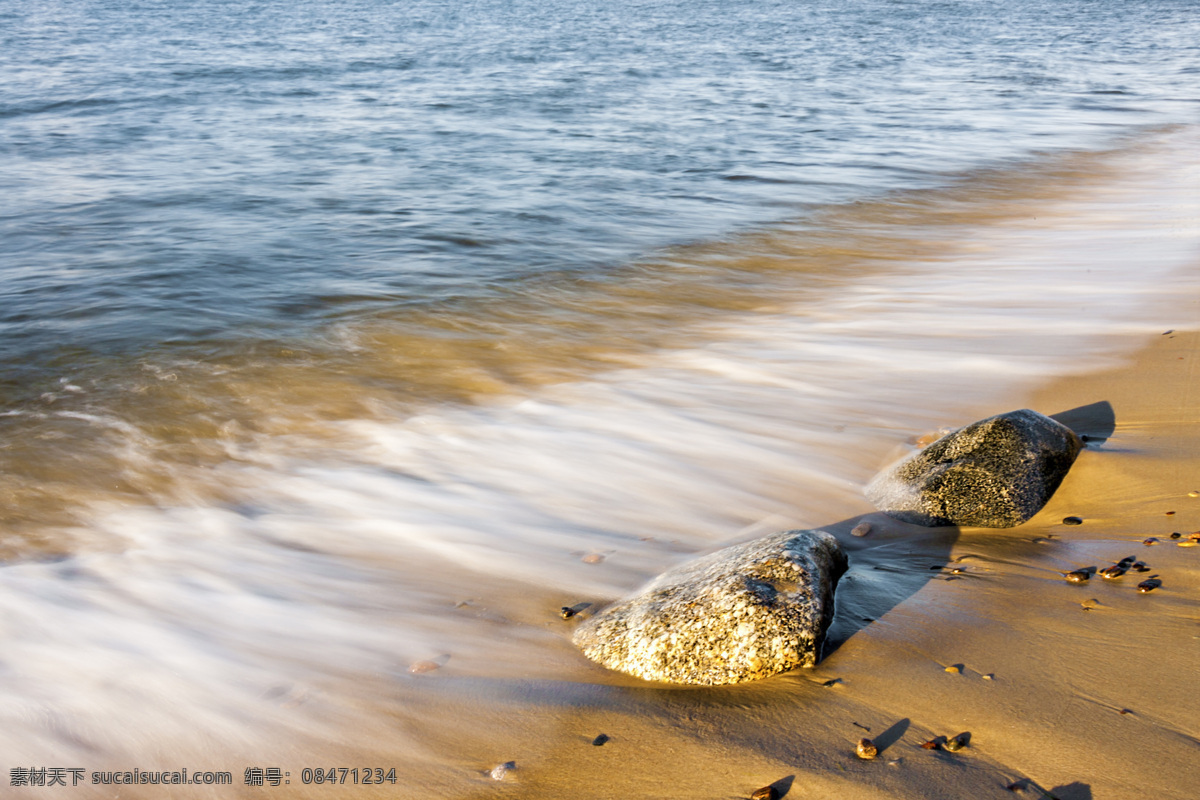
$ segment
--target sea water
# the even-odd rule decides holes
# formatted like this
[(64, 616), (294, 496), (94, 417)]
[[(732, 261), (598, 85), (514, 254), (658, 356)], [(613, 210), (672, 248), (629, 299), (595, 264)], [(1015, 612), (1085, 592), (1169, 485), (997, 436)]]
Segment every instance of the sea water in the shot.
[(1010, 409), (1033, 385), (1110, 362), (1155, 333), (1197, 322), (1163, 317), (1164, 299), (1196, 289), (1200, 171), (1200, 19), (1192, 2), (883, 2), (638, 2), (634, 0), (143, 2), (32, 2), (0, 8), (0, 705), (6, 766), (220, 767), (224, 753), (363, 751), (360, 732), (388, 730), (387, 756), (416, 758), (430, 721), (398, 701), (421, 675), (463, 677), (483, 720), (498, 701), (488, 687), (515, 676), (585, 686), (606, 679), (572, 652), (557, 606), (614, 598), (691, 554), (783, 528), (829, 525), (868, 511), (860, 487), (916, 434)]

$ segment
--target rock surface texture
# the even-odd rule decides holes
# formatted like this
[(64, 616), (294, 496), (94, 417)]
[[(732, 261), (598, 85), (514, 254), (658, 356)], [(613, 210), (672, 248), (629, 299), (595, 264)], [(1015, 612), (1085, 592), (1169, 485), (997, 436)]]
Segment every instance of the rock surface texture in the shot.
[(988, 418), (950, 433), (879, 474), (866, 489), (867, 497), (882, 511), (902, 521), (928, 526), (954, 525), (1002, 528), (1022, 524), (1039, 511), (1056, 491), (1083, 445), (1076, 433), (1051, 418), (1025, 408)]
[(835, 586), (847, 567), (847, 559), (835, 537), (821, 530), (792, 530), (732, 546), (665, 572), (634, 596), (614, 604), (577, 627), (573, 641), (591, 659), (608, 668), (653, 681), (706, 685), (732, 684), (762, 678), (802, 666), (813, 667), (819, 659), (825, 632), (833, 618)]

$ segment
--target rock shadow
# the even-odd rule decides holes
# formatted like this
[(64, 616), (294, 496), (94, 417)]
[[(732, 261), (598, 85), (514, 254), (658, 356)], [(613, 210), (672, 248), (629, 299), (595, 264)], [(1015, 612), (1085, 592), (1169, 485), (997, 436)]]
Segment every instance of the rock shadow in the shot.
[[(879, 511), (820, 527), (839, 539), (848, 556), (849, 568), (838, 584), (835, 600), (835, 617), (826, 635), (822, 659), (828, 658), (856, 633), (917, 592), (932, 580), (958, 580), (967, 577), (951, 573), (950, 552), (960, 533), (956, 526), (927, 527), (901, 522)], [(850, 533), (865, 522), (871, 527), (864, 537)]]
[(1069, 428), (1091, 445), (1102, 444), (1114, 435), (1116, 422), (1114, 409), (1108, 401), (1099, 401), (1048, 416)]
[(881, 754), (901, 739), (911, 725), (909, 718), (903, 718), (895, 723), (875, 737), (874, 742), (878, 750)]
[(1089, 785), (1079, 782), (1074, 782), (1070, 784), (1049, 789), (1049, 794), (1058, 800), (1093, 800), (1093, 795)]
[(1006, 787), (1011, 791), (1018, 791), (1024, 793), (1036, 791), (1039, 797), (1051, 800), (1094, 800), (1090, 785), (1079, 782), (1074, 782), (1070, 784), (1056, 787), (1048, 790), (1041, 786), (1031, 779), (1025, 778), (1010, 784)]

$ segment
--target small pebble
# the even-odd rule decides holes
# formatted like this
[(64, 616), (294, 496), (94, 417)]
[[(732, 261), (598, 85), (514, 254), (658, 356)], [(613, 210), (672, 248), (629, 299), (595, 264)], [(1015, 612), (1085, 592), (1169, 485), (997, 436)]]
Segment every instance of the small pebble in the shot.
[(1063, 519), (1062, 523), (1066, 525), (1080, 525), (1084, 522), (1082, 518), (1077, 516), (1068, 516)]
[(1090, 578), (1090, 573), (1086, 570), (1076, 570), (1062, 574), (1066, 581), (1072, 583), (1079, 584), (1087, 582)]
[(1131, 565), (1131, 569), (1137, 572), (1145, 572), (1150, 570), (1149, 566), (1140, 560), (1135, 562)]
[(934, 750), (941, 750), (942, 748), (941, 744), (935, 739), (931, 739), (922, 743), (921, 746), (923, 749)]
[(1116, 579), (1121, 577), (1126, 573), (1126, 569), (1117, 565), (1113, 565), (1100, 571), (1100, 574), (1106, 579)]
[(565, 620), (570, 619), (575, 616), (576, 612), (573, 607), (562, 607), (560, 613), (561, 618)]
[(491, 778), (498, 781), (503, 780), (509, 772), (516, 769), (516, 765), (515, 761), (509, 761), (493, 768), (489, 773)]
[(582, 557), (582, 562), (588, 564), (598, 564), (604, 561), (605, 557), (603, 554), (591, 553)]
[(610, 738), (607, 734), (601, 733), (591, 742), (595, 746), (601, 746), (608, 742)]
[(957, 665), (951, 665), (946, 667), (944, 671), (948, 673), (958, 674), (962, 672), (962, 668)]
[(1178, 532), (1173, 532), (1170, 534), (1170, 538), (1174, 540), (1180, 539), (1182, 537), (1182, 533)]
[(1188, 496), (1192, 498), (1196, 498), (1200, 497), (1200, 491), (1189, 491)]
[(1101, 605), (1097, 599), (1093, 598), (1081, 603), (1081, 607), (1085, 610), (1091, 610), (1097, 608)]
[(438, 669), (441, 665), (434, 661), (430, 660), (423, 660), (415, 663), (410, 666), (409, 671), (410, 674), (424, 674)]
[(861, 522), (853, 528), (851, 532), (852, 535), (858, 537), (865, 537), (871, 532), (872, 528), (871, 524), (867, 522)]
[(966, 737), (964, 734), (960, 734), (947, 740), (944, 748), (952, 752), (957, 752), (967, 745)]
[(1166, 517), (1167, 516), (1172, 516), (1176, 514), (1176, 512), (1172, 510), (1173, 511), (1169, 511), (1165, 512)]
[(1157, 578), (1150, 578), (1139, 583), (1137, 589), (1139, 593), (1148, 593), (1162, 586), (1162, 582)]
[(994, 680), (994, 674), (988, 673), (989, 674), (984, 674), (981, 676), (983, 680), (987, 680), (989, 681)]
[(867, 738), (863, 738), (859, 740), (856, 749), (856, 753), (858, 757), (864, 760), (870, 760), (875, 758), (878, 754), (878, 750), (873, 741)]
[(1130, 568), (1133, 563), (1137, 560), (1135, 556), (1130, 556), (1122, 559), (1116, 564), (1121, 567), (1126, 569)]
[(1159, 539), (1155, 537), (1149, 537), (1144, 539), (1142, 543), (1147, 546), (1151, 546), (1159, 544)]
[(766, 786), (755, 791), (751, 796), (751, 800), (778, 800), (779, 796), (778, 791), (774, 786)]

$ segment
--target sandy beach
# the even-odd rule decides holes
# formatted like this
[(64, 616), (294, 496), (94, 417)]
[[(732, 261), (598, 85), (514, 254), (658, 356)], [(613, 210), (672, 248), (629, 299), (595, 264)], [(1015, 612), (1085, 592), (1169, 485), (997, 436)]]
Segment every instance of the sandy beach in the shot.
[[(1065, 417), (1091, 440), (1058, 492), (1038, 516), (1015, 529), (921, 529), (870, 512), (828, 527), (851, 549), (851, 570), (839, 590), (833, 649), (818, 666), (753, 684), (711, 689), (654, 687), (580, 664), (560, 664), (593, 690), (566, 689), (560, 699), (514, 683), (512, 715), (490, 729), (456, 734), (457, 751), (496, 752), (498, 765), (511, 758), (517, 766), (498, 783), (485, 774), (490, 765), (480, 760), (478, 797), (577, 798), (745, 797), (770, 784), (787, 798), (925, 798), (1054, 797), (1060, 800), (1100, 800), (1138, 797), (1191, 798), (1200, 784), (1200, 702), (1191, 686), (1200, 658), (1200, 623), (1195, 604), (1200, 582), (1200, 547), (1190, 547), (1189, 534), (1200, 529), (1200, 362), (1196, 331), (1162, 333), (1133, 359), (1117, 369), (1054, 383), (1029, 398), (1029, 406), (1051, 414), (1083, 409)], [(1151, 572), (1070, 585), (1059, 573), (1086, 566), (1102, 568), (1131, 554), (1149, 565)], [(871, 585), (879, 570), (909, 577), (901, 596), (882, 597)], [(955, 753), (922, 749), (923, 741), (969, 733), (969, 746)], [(1200, 307), (1193, 296), (1163, 315), (1168, 327), (1196, 319)], [(858, 760), (853, 748), (860, 737), (872, 737), (882, 751), (874, 761)], [(875, 526), (865, 539), (850, 538), (848, 530), (863, 518)], [(1135, 585), (1153, 575), (1163, 586), (1140, 594)], [(1063, 524), (1069, 516), (1082, 517), (1082, 525)]]
[[(94, 3), (36, 3), (3, 15), (0, 241), (0, 770), (15, 798), (533, 800), (945, 799), (1192, 800), (1200, 796), (1200, 527), (1200, 76), (1194, 60), (1200, 17), (1178, 0), (977, 3), (516, 2)], [(647, 683), (597, 666), (572, 641), (579, 624), (662, 574), (716, 550), (798, 528), (828, 530), (849, 554), (822, 660), (813, 668), (716, 688)], [(1059, 418), (1088, 443), (1048, 506), (1016, 529), (922, 528), (886, 518), (863, 493), (881, 469), (952, 428), (1025, 407)], [(1097, 571), (1131, 556), (1149, 566), (1106, 581)], [(855, 755), (861, 738), (875, 741), (873, 760)]]

